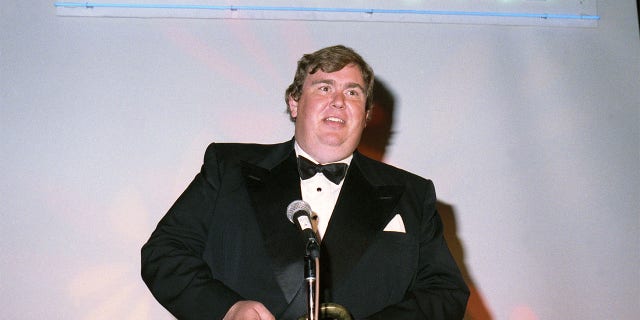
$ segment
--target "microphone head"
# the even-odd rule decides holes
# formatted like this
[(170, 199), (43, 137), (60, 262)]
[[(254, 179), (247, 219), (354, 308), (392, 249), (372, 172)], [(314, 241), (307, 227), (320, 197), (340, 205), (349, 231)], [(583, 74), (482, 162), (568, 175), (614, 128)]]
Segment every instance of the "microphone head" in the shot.
[(296, 212), (302, 211), (306, 212), (310, 217), (311, 213), (311, 209), (310, 205), (306, 202), (302, 200), (295, 200), (288, 205), (287, 210), (287, 217), (292, 223), (296, 223), (293, 221), (293, 217)]

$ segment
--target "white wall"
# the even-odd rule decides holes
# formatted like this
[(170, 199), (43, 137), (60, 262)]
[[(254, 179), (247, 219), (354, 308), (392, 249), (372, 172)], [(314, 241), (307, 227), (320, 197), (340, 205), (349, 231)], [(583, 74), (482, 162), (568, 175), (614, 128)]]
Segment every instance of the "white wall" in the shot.
[(0, 192), (2, 199), (0, 286), (2, 315), (9, 319), (171, 319), (147, 291), (139, 276), (139, 249), (160, 218), (198, 171), (205, 146), (211, 141), (279, 142), (291, 138), (293, 128), (284, 112), (283, 92), (293, 77), (295, 62), (302, 54), (339, 42), (353, 47), (367, 59), (396, 98), (395, 137), (387, 155), (387, 161), (434, 180), (441, 200), (451, 206), (457, 225), (457, 237), (464, 254), (463, 263), (488, 314), (477, 319), (636, 319), (640, 313), (640, 46), (636, 6), (631, 0), (600, 0), (597, 13), (602, 17), (597, 28), (529, 27), (478, 25), (182, 19), (77, 18), (57, 17), (52, 2), (9, 1), (0, 7)]

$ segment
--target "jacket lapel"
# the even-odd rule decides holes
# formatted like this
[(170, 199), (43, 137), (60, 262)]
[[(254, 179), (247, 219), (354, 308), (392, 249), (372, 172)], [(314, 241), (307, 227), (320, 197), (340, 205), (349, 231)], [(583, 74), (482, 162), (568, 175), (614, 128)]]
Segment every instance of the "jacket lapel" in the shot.
[[(366, 178), (371, 173), (366, 167), (361, 165), (361, 157), (356, 153), (350, 167), (325, 235), (322, 241), (321, 264), (322, 287), (330, 289), (342, 282), (359, 260), (377, 234), (383, 230), (386, 225), (393, 217), (394, 213), (393, 209), (396, 205), (404, 189), (400, 186), (384, 185), (372, 185)], [(325, 290), (325, 299), (331, 299), (327, 294)]]
[(304, 245), (300, 238), (300, 234), (296, 227), (286, 218), (286, 207), (294, 200), (301, 199), (301, 195), (293, 145), (289, 142), (282, 145), (258, 163), (244, 162), (242, 170), (262, 234), (267, 252), (271, 258), (271, 264), (276, 279), (288, 303), (293, 299), (303, 283), (303, 267)]

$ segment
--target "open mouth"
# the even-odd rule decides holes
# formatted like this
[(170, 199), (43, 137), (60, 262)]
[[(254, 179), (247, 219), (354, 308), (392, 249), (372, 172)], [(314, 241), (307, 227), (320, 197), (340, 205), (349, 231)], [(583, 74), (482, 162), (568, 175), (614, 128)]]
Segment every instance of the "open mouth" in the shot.
[(327, 117), (329, 118), (325, 118), (325, 121), (337, 123), (344, 124), (345, 122), (344, 120), (336, 117)]

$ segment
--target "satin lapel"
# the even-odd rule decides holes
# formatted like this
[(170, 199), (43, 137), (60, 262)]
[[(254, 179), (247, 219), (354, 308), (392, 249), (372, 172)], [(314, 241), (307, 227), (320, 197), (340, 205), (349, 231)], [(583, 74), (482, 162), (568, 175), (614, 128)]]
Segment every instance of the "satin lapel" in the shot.
[(394, 215), (393, 209), (396, 205), (404, 188), (397, 186), (373, 186), (368, 182), (360, 168), (352, 163), (343, 186), (337, 203), (329, 223), (325, 236), (322, 240), (321, 272), (323, 287), (330, 288), (343, 280), (357, 263), (376, 235), (381, 232)]
[(289, 154), (285, 156), (284, 160), (271, 169), (248, 163), (243, 164), (243, 174), (246, 180), (250, 197), (252, 201), (258, 223), (261, 229), (266, 248), (271, 258), (271, 265), (274, 271), (276, 279), (281, 288), (288, 303), (292, 300), (302, 285), (304, 277), (303, 270), (304, 245), (300, 238), (300, 233), (292, 223), (286, 218), (286, 207), (294, 200), (301, 199), (301, 195), (295, 157), (295, 153), (291, 146)]

